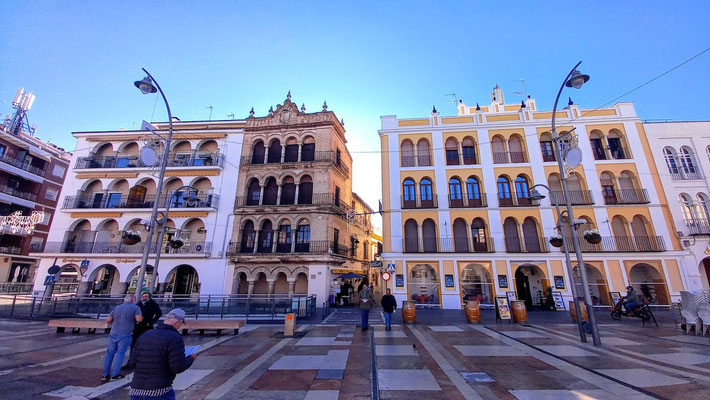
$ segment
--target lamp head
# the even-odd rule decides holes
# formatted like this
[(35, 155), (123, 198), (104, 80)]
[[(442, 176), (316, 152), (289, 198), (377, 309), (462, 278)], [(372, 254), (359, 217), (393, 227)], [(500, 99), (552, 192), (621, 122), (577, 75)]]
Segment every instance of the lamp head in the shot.
[(157, 90), (155, 86), (153, 85), (152, 80), (150, 77), (146, 76), (143, 80), (139, 81), (135, 81), (134, 84), (138, 89), (140, 89), (143, 94), (155, 93)]
[(532, 201), (539, 201), (545, 198), (547, 196), (545, 196), (538, 191), (537, 189), (533, 189), (531, 193), (529, 194), (528, 199)]
[(572, 73), (571, 77), (566, 81), (565, 86), (569, 87), (573, 87), (576, 89), (582, 88), (582, 85), (588, 81), (590, 77), (587, 75), (582, 74), (575, 68)]

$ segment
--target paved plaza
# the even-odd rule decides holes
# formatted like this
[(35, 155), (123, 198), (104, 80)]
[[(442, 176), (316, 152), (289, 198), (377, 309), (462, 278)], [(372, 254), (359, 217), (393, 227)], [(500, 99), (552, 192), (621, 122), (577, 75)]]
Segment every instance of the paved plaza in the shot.
[[(373, 329), (364, 332), (356, 326), (354, 310), (340, 310), (322, 322), (299, 325), (297, 338), (283, 338), (278, 325), (248, 325), (236, 335), (191, 335), (184, 337), (187, 345), (201, 344), (199, 357), (188, 371), (178, 376), (174, 385), (179, 399), (409, 399), (413, 398), (442, 399), (710, 399), (710, 338), (684, 334), (671, 322), (662, 322), (659, 328), (628, 320), (616, 322), (599, 317), (603, 347), (580, 342), (567, 313), (538, 318), (532, 313), (529, 325), (497, 323), (485, 318), (482, 325), (466, 325), (462, 314), (450, 313), (438, 323), (396, 324), (391, 331), (384, 331), (380, 310), (374, 309), (370, 319)], [(3, 320), (0, 324), (0, 385), (3, 399), (127, 399), (130, 377), (104, 384), (100, 383), (107, 336), (103, 334), (58, 334), (46, 327), (46, 322)]]

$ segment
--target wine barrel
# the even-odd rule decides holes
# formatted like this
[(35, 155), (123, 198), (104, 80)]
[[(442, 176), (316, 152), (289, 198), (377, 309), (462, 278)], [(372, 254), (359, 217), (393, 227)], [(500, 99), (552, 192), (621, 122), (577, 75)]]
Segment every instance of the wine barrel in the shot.
[(415, 301), (404, 301), (402, 307), (402, 315), (404, 323), (414, 323), (416, 316)]
[[(574, 301), (569, 301), (569, 305), (570, 313), (573, 323), (577, 323), (578, 320), (577, 315), (575, 310)], [(584, 321), (588, 321), (588, 315), (586, 307), (586, 304), (582, 301), (579, 302), (580, 307), (580, 311), (582, 315), (582, 320)]]
[(481, 323), (481, 313), (479, 303), (478, 301), (467, 301), (465, 305), (465, 313), (468, 323)]
[(526, 323), (528, 319), (527, 316), (527, 312), (525, 302), (521, 300), (517, 300), (512, 302), (512, 307), (511, 305), (513, 316), (514, 321), (518, 323)]

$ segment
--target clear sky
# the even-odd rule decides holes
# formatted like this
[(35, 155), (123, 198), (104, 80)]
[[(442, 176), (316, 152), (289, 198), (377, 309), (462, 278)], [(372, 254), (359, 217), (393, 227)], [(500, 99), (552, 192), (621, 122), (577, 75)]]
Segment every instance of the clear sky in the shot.
[[(561, 80), (577, 61), (584, 60), (580, 69), (592, 77), (582, 90), (564, 92), (584, 108), (595, 108), (710, 47), (710, 2), (629, 1), (625, 2), (512, 1), (466, 2), (224, 1), (4, 1), (0, 38), (0, 113), (11, 113), (10, 101), (19, 86), (32, 91), (38, 96), (29, 115), (30, 123), (39, 125), (37, 136), (69, 149), (74, 149), (73, 131), (139, 128), (141, 120), (166, 121), (165, 107), (152, 96), (142, 96), (133, 85), (146, 67), (166, 91), (174, 115), (184, 120), (207, 119), (213, 105), (212, 119), (227, 119), (228, 113), (244, 119), (253, 105), (258, 117), (266, 114), (270, 106), (283, 102), (289, 89), (298, 104), (305, 103), (308, 112), (320, 110), (324, 100), (345, 123), (349, 148), (354, 158), (354, 188), (375, 210), (381, 195), (379, 141), (380, 114), (402, 117), (427, 117), (433, 104), (444, 116), (456, 113), (446, 94), (454, 93), (468, 104), (491, 102), (488, 93), (496, 83), (503, 87), (507, 102), (519, 101), (522, 77), (540, 109), (550, 109)], [(710, 51), (684, 66), (620, 100), (633, 102), (643, 119), (710, 120)]]

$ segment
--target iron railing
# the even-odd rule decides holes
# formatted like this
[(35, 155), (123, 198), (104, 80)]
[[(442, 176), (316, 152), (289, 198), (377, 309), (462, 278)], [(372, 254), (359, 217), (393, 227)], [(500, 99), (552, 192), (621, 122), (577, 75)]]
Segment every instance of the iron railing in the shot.
[(348, 247), (328, 240), (301, 242), (283, 244), (278, 242), (263, 246), (258, 241), (248, 240), (242, 243), (242, 241), (230, 242), (227, 251), (227, 256), (249, 255), (260, 256), (268, 255), (309, 254), (332, 254), (344, 256), (348, 255)]
[(515, 152), (509, 151), (507, 152), (493, 152), (493, 160), (494, 164), (517, 163), (523, 163), (528, 162), (527, 158), (527, 154), (524, 152)]
[(37, 195), (33, 193), (27, 192), (22, 191), (5, 185), (0, 185), (0, 192), (19, 198), (35, 202), (37, 201)]
[(486, 237), (481, 240), (474, 238), (472, 242), (469, 238), (422, 238), (421, 241), (417, 238), (403, 238), (403, 253), (491, 253), (495, 252), (492, 238)]
[(33, 283), (6, 282), (0, 284), (0, 294), (21, 294), (32, 293)]
[(650, 202), (647, 190), (645, 189), (616, 189), (612, 191), (603, 191), (604, 201), (606, 205), (615, 204), (646, 204)]
[(544, 253), (549, 252), (547, 239), (544, 237), (525, 237), (521, 238), (515, 237), (506, 237), (505, 239), (506, 251), (510, 253)]
[[(147, 167), (137, 156), (131, 155), (117, 155), (108, 156), (96, 156), (78, 157), (75, 164), (75, 169), (115, 168), (142, 168)], [(218, 152), (212, 153), (178, 153), (169, 155), (167, 167), (192, 167), (223, 166), (225, 157)], [(158, 166), (162, 157), (158, 156)]]
[(438, 208), (438, 195), (434, 194), (430, 196), (432, 197), (422, 199), (422, 195), (418, 194), (415, 196), (401, 196), (402, 209), (419, 209), (434, 208)]
[[(132, 198), (127, 195), (113, 195), (109, 193), (103, 193), (103, 196), (97, 198), (96, 194), (72, 196), (66, 196), (64, 200), (63, 209), (96, 209), (129, 208), (152, 208), (157, 196), (153, 195), (147, 195), (140, 198)], [(219, 200), (219, 196), (215, 194), (185, 194), (181, 197), (177, 198), (171, 195), (164, 195), (159, 198), (159, 204), (164, 208), (167, 204), (171, 200), (170, 208), (217, 208)]]
[(40, 177), (44, 177), (47, 169), (34, 166), (29, 162), (24, 160), (19, 160), (13, 157), (8, 156), (8, 154), (2, 154), (0, 157), (0, 161), (13, 166), (17, 168), (31, 173)]
[[(144, 252), (145, 247), (145, 243), (142, 242), (131, 245), (125, 244), (121, 241), (115, 242), (79, 242), (66, 241), (62, 242), (47, 242), (42, 252), (47, 253), (84, 253), (107, 254), (139, 254)], [(211, 242), (197, 241), (184, 241), (182, 247), (178, 248), (173, 248), (166, 242), (161, 251), (162, 254), (209, 254), (212, 246)], [(157, 243), (151, 243), (150, 253), (154, 253), (158, 251)], [(117, 236), (120, 236), (120, 232)]]
[[(572, 205), (590, 205), (594, 204), (592, 193), (590, 190), (568, 190), (570, 201)], [(550, 193), (551, 205), (562, 205), (566, 204), (565, 201), (564, 192), (560, 191), (554, 191)]]
[(688, 228), (690, 235), (705, 235), (710, 234), (710, 222), (706, 219), (693, 219), (689, 220), (685, 220), (685, 223)]
[(0, 253), (3, 254), (11, 254), (20, 255), (22, 252), (22, 248), (17, 246), (1, 246), (0, 249)]
[(277, 162), (269, 162), (268, 151), (268, 147), (261, 162), (253, 162), (253, 155), (246, 156), (242, 156), (240, 160), (240, 165), (243, 167), (258, 166), (268, 164), (287, 164), (311, 162), (328, 162), (339, 168), (341, 168), (344, 172), (349, 173), (349, 168), (344, 164), (342, 159), (339, 159), (337, 153), (331, 150), (325, 151), (314, 151), (312, 158), (307, 156), (304, 158), (303, 152), (300, 159), (296, 160), (286, 160), (286, 154), (284, 154), (283, 159), (280, 154)]
[(690, 172), (680, 169), (675, 171), (671, 171), (670, 173), (673, 180), (696, 180), (703, 179), (703, 175), (698, 171), (694, 171)]
[[(590, 243), (583, 237), (579, 237), (580, 250), (583, 252), (662, 252), (666, 250), (663, 237), (659, 236), (602, 236), (600, 243), (594, 244)], [(570, 251), (572, 251), (572, 237), (568, 237), (567, 241)]]
[(487, 197), (485, 193), (478, 193), (478, 198), (469, 198), (466, 194), (462, 193), (462, 198), (458, 199), (454, 199), (449, 196), (449, 208), (474, 208), (487, 207)]
[(298, 196), (294, 195), (293, 202), (289, 201), (284, 203), (284, 196), (282, 192), (281, 198), (275, 197), (271, 199), (267, 199), (265, 195), (263, 199), (257, 199), (250, 196), (237, 196), (235, 202), (235, 207), (253, 207), (276, 206), (312, 205), (329, 205), (341, 208), (347, 207), (342, 199), (343, 198), (337, 198), (333, 193), (317, 193), (310, 196), (304, 195), (300, 192)]
[(514, 207), (535, 206), (539, 206), (538, 202), (534, 202), (528, 197), (530, 193), (524, 193), (520, 195), (514, 191), (511, 191), (503, 196), (499, 191), (498, 196), (498, 202), (500, 207)]

